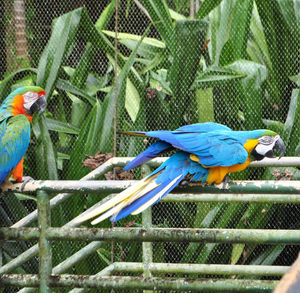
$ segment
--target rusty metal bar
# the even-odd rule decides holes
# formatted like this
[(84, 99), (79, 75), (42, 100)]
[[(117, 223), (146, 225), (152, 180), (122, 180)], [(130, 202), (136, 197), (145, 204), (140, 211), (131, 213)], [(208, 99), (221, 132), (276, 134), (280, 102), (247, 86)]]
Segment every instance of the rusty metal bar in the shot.
[[(51, 287), (66, 287), (71, 288), (77, 287), (103, 289), (127, 289), (131, 290), (135, 289), (144, 290), (169, 290), (182, 291), (209, 292), (272, 292), (278, 283), (278, 281), (262, 280), (235, 280), (227, 279), (223, 280), (207, 279), (192, 279), (180, 278), (176, 279), (170, 278), (159, 278), (155, 277), (151, 278), (136, 277), (102, 276), (70, 275), (64, 274), (62, 275), (51, 275), (49, 280)], [(8, 286), (23, 287), (29, 286), (34, 287), (39, 287), (39, 279), (37, 275), (17, 275), (13, 274), (9, 275), (3, 274), (5, 275), (0, 275), (0, 287)]]
[[(254, 265), (230, 265), (208, 264), (195, 264), (173, 263), (149, 263), (149, 270), (154, 274), (168, 273), (171, 274), (198, 274), (229, 275), (259, 276), (281, 276), (287, 272), (291, 268), (288, 266), (276, 266)], [(144, 268), (144, 264), (136, 262), (115, 262), (113, 272), (123, 272), (138, 273), (142, 273)]]
[[(268, 244), (281, 244), (300, 245), (300, 230), (274, 230), (252, 229), (213, 229), (209, 228), (205, 229), (184, 228), (151, 228), (147, 229), (141, 228), (57, 228), (49, 227), (46, 232), (46, 235), (49, 240), (93, 241), (107, 241), (116, 240), (114, 241), (139, 242), (147, 241), (154, 242), (197, 242), (201, 243), (205, 242), (210, 243), (245, 243)], [(0, 240), (38, 240), (40, 236), (40, 232), (38, 228), (23, 228), (19, 229), (4, 227), (0, 229)]]
[(51, 290), (49, 286), (49, 277), (52, 271), (52, 263), (51, 246), (50, 242), (47, 238), (47, 230), (51, 224), (51, 219), (49, 203), (49, 198), (48, 194), (44, 191), (38, 191), (37, 197), (38, 209), (38, 216), (40, 229), (39, 248), (39, 268), (40, 284), (39, 289), (41, 293), (51, 293)]

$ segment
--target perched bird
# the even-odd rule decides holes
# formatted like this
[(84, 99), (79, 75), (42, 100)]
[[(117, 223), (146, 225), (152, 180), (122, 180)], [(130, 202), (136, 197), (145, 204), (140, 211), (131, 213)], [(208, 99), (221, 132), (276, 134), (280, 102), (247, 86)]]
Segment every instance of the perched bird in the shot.
[(17, 182), (21, 182), (23, 178), (23, 158), (29, 145), (30, 137), (30, 125), (34, 113), (39, 111), (40, 113), (44, 112), (47, 105), (45, 96), (45, 92), (42, 88), (35, 86), (23, 86), (12, 92), (3, 102), (0, 107), (0, 147), (1, 145), (0, 154), (0, 184), (9, 183), (8, 179), (12, 176)]
[(285, 146), (283, 141), (278, 134), (272, 131), (263, 129), (250, 131), (233, 131), (225, 125), (209, 122), (183, 126), (174, 131), (125, 132), (123, 134), (152, 137), (159, 139), (140, 154), (123, 169), (128, 170), (136, 167), (142, 164), (164, 152), (175, 149), (179, 150), (149, 175), (140, 181), (104, 203), (89, 213), (77, 218), (77, 222), (83, 222), (102, 213), (102, 215), (93, 221), (92, 224), (96, 224), (110, 216), (112, 222), (118, 221), (130, 214), (135, 215), (143, 211), (148, 207), (156, 203), (160, 200), (172, 190), (184, 179), (191, 181), (197, 181), (210, 184), (215, 183), (220, 184), (227, 174), (237, 172), (245, 169), (253, 160), (261, 160), (265, 157), (273, 158), (276, 150), (280, 151), (280, 157), (285, 153)]

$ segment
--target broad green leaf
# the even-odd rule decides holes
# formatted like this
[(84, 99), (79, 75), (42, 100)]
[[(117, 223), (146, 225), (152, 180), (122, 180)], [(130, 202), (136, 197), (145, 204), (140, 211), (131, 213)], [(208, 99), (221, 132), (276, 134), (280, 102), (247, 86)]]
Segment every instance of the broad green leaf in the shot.
[(300, 88), (300, 75), (294, 75), (296, 76), (291, 76), (289, 77), (291, 81), (295, 82), (296, 83), (298, 88)]
[(151, 71), (151, 75), (150, 84), (151, 88), (154, 88), (158, 90), (162, 90), (167, 94), (171, 95), (172, 93), (170, 86), (170, 82), (168, 81), (167, 80), (167, 71), (164, 69), (160, 69), (162, 70), (158, 70), (157, 73)]
[(205, 71), (198, 74), (194, 82), (191, 87), (191, 89), (203, 89), (213, 87), (219, 85), (220, 85), (237, 80), (239, 80), (244, 78), (248, 75), (246, 75), (240, 72), (233, 70), (228, 67), (222, 67), (224, 68), (214, 66), (214, 67), (209, 68)]
[(288, 155), (293, 156), (297, 147), (299, 143), (300, 131), (299, 125), (300, 117), (300, 96), (299, 89), (294, 89), (292, 93), (292, 95), (288, 114), (286, 120), (284, 130), (283, 140), (284, 140), (287, 146), (286, 155)]
[(99, 31), (100, 31), (107, 28), (112, 17), (114, 13), (115, 9), (115, 4), (116, 0), (112, 0), (108, 5), (103, 11), (95, 24), (95, 28)]
[(206, 16), (216, 7), (223, 1), (221, 0), (206, 0), (202, 2), (200, 7), (196, 15), (196, 18), (201, 19), (202, 19)]
[[(261, 203), (256, 203), (249, 205), (244, 213), (235, 227), (237, 229), (246, 229), (251, 227), (251, 229), (258, 229), (265, 226), (268, 222), (276, 209), (273, 204), (265, 203), (259, 204)], [(246, 244), (234, 244), (231, 255), (231, 263), (236, 264), (242, 254)], [(254, 245), (247, 249), (247, 258), (250, 256), (256, 246)]]
[[(113, 140), (113, 122), (115, 118), (114, 112), (115, 102), (117, 103), (117, 109), (121, 110), (125, 107), (125, 103), (126, 99), (125, 92), (126, 80), (129, 75), (131, 68), (134, 63), (135, 59), (138, 49), (142, 42), (144, 37), (146, 36), (148, 32), (150, 27), (148, 27), (140, 40), (123, 67), (120, 66), (121, 70), (118, 76), (117, 85), (118, 85), (117, 89), (113, 88), (106, 96), (103, 102), (103, 114), (101, 118), (100, 128), (99, 130), (101, 133), (101, 138), (99, 146), (100, 150), (103, 152), (111, 151), (111, 147), (106, 143)], [(117, 101), (114, 100), (117, 99)]]
[(253, 0), (240, 0), (235, 3), (232, 13), (233, 13), (231, 27), (229, 34), (229, 38), (222, 50), (220, 58), (220, 65), (226, 65), (231, 63), (238, 59), (244, 59), (246, 56), (246, 51), (249, 32), (250, 26), (250, 22), (252, 13), (253, 5)]
[(236, 264), (240, 258), (240, 257), (242, 254), (244, 250), (245, 246), (245, 244), (233, 244), (232, 252), (231, 255), (231, 259), (230, 263), (232, 264)]
[(74, 44), (73, 40), (74, 40), (78, 30), (80, 24), (82, 9), (78, 9), (68, 13), (58, 18), (54, 21), (53, 26), (52, 33), (49, 41), (40, 59), (37, 76), (37, 84), (46, 89), (47, 96), (51, 96), (56, 80), (57, 80), (60, 67), (65, 60), (71, 48)]
[[(155, 53), (160, 52), (166, 48), (165, 43), (157, 39), (148, 37), (143, 37), (139, 35), (130, 34), (128, 33), (124, 33), (118, 32), (117, 37), (120, 41), (122, 43), (126, 45), (126, 41), (125, 43), (124, 40), (131, 40), (134, 47), (130, 46), (130, 49), (134, 49), (139, 41), (143, 39), (141, 44), (139, 50), (143, 48), (145, 50), (149, 50), (153, 53)], [(102, 32), (107, 35), (111, 37), (115, 38), (115, 32), (104, 30)]]
[(183, 15), (171, 9), (169, 9), (169, 12), (172, 19), (177, 21), (178, 20), (186, 20), (187, 18)]
[(300, 61), (298, 57), (300, 48), (299, 35), (297, 32), (291, 32), (288, 22), (293, 23), (298, 16), (288, 15), (293, 5), (291, 0), (290, 3), (284, 3), (279, 1), (261, 0), (256, 0), (257, 7), (262, 25), (264, 30), (272, 67), (268, 68), (270, 76), (267, 89), (269, 93), (271, 104), (278, 104), (278, 109), (275, 119), (282, 121), (285, 119), (286, 113), (285, 105), (290, 98), (290, 91), (286, 90), (292, 85), (289, 76), (298, 74)]
[(297, 4), (298, 0), (276, 0), (279, 4), (281, 12), (292, 34), (296, 34), (298, 40), (299, 40), (300, 32), (300, 20), (299, 9), (297, 12)]
[(250, 34), (248, 44), (247, 51), (250, 56), (252, 56), (252, 61), (256, 61), (258, 63), (265, 64), (268, 68), (272, 69), (272, 64), (271, 62), (267, 44), (266, 42), (265, 33), (258, 14), (256, 5), (255, 3), (254, 8), (252, 13), (252, 17), (250, 25)]
[(136, 120), (138, 112), (140, 108), (140, 98), (139, 93), (129, 78), (127, 78), (126, 83), (126, 92), (125, 103), (125, 107), (133, 123)]
[(37, 165), (36, 165), (39, 177), (38, 179), (43, 179), (58, 180), (58, 177), (56, 161), (56, 154), (53, 143), (52, 143), (48, 129), (46, 125), (45, 117), (42, 115), (34, 119), (39, 121), (33, 121), (33, 128), (32, 128), (37, 140), (37, 144), (35, 148), (36, 155)]
[[(80, 8), (65, 14), (54, 20), (52, 32), (50, 39), (41, 57), (39, 64), (37, 76), (37, 84), (45, 88), (47, 95), (51, 96), (55, 84), (58, 78), (61, 66), (69, 55), (74, 45), (74, 40), (76, 39), (78, 31), (84, 36), (86, 41), (91, 43), (94, 48), (100, 48), (106, 53), (112, 56), (114, 55), (114, 48), (112, 45), (102, 33), (97, 31), (90, 18), (85, 8)], [(82, 56), (85, 58), (90, 58), (93, 53), (92, 47), (88, 43), (86, 55)], [(122, 65), (125, 63), (121, 57), (119, 59), (120, 64)], [(87, 76), (87, 73), (80, 71), (80, 77), (82, 75)], [(80, 78), (80, 85), (87, 79)], [(90, 62), (84, 65), (86, 69), (90, 66)]]
[(276, 121), (267, 119), (263, 119), (263, 122), (267, 129), (274, 131), (282, 136), (283, 136), (284, 131), (284, 127), (285, 127), (284, 123), (280, 122), (281, 121)]
[(8, 75), (5, 79), (1, 81), (0, 86), (0, 96), (1, 102), (11, 93), (13, 84), (14, 84), (19, 80), (23, 78), (26, 76), (33, 74), (36, 74), (36, 69), (32, 68), (25, 68), (27, 69), (22, 69)]
[(176, 44), (175, 42), (174, 44), (173, 33), (173, 26), (171, 16), (165, 0), (142, 0), (140, 1), (146, 9), (150, 16), (152, 20), (154, 25), (162, 38), (171, 52), (175, 52), (174, 51)]
[(55, 120), (47, 118), (45, 118), (46, 126), (47, 124), (48, 129), (53, 131), (66, 133), (73, 134), (78, 134), (80, 129), (68, 123)]
[(241, 60), (235, 62), (229, 66), (231, 69), (246, 75), (248, 76), (236, 83), (238, 93), (241, 103), (245, 119), (245, 127), (247, 130), (254, 129), (259, 129), (263, 127), (262, 119), (263, 101), (263, 93), (262, 86), (266, 80), (267, 76), (267, 71), (265, 66), (249, 61), (245, 60)]
[(229, 37), (227, 33), (231, 31), (232, 16), (232, 12), (234, 5), (234, 1), (224, 1), (215, 9), (209, 14), (209, 27), (207, 39), (211, 40), (208, 47), (210, 54), (211, 63), (218, 66), (221, 53), (222, 50)]
[(93, 106), (95, 104), (96, 100), (96, 98), (87, 94), (86, 92), (75, 86), (71, 83), (69, 81), (61, 79), (58, 79), (56, 85), (57, 88), (63, 90), (72, 94), (83, 98), (87, 101)]
[(86, 118), (85, 123), (82, 127), (76, 141), (72, 151), (70, 155), (69, 167), (68, 176), (69, 179), (80, 179), (90, 171), (83, 167), (82, 163), (85, 157), (85, 154), (94, 155), (97, 151), (102, 150), (99, 145), (100, 138), (102, 134), (100, 131), (101, 120), (103, 114), (102, 107), (99, 101), (97, 101), (89, 114)]
[(190, 90), (190, 88), (195, 79), (202, 53), (201, 49), (204, 43), (204, 38), (206, 33), (207, 25), (205, 22), (196, 20), (184, 20), (180, 21), (176, 21), (176, 25), (174, 31), (174, 41), (177, 45), (174, 49), (174, 53), (172, 54), (173, 60), (170, 70), (168, 72), (168, 79), (170, 82), (170, 86), (173, 95), (171, 105), (171, 113), (177, 113), (171, 116), (169, 128), (178, 128), (184, 121), (184, 115), (189, 105), (193, 104), (192, 108), (196, 107), (196, 102)]
[(197, 107), (198, 118), (198, 122), (200, 122), (200, 123), (209, 121), (213, 122), (214, 120), (213, 96), (213, 91), (212, 87), (207, 89), (197, 89), (195, 94), (197, 101), (198, 109)]

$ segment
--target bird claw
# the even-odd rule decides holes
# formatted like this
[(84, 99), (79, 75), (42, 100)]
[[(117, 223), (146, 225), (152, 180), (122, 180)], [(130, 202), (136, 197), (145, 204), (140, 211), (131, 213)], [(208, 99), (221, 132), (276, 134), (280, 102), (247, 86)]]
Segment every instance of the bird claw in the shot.
[(230, 179), (228, 175), (226, 175), (223, 180), (222, 183), (222, 190), (226, 190), (229, 189), (228, 182), (229, 184)]
[(181, 186), (187, 186), (189, 183), (190, 182), (185, 179), (184, 179), (178, 184)]
[(31, 177), (29, 176), (26, 176), (22, 177), (23, 184), (22, 182), (21, 188), (20, 190), (22, 191), (20, 192), (23, 192), (26, 184), (30, 181), (35, 180)]

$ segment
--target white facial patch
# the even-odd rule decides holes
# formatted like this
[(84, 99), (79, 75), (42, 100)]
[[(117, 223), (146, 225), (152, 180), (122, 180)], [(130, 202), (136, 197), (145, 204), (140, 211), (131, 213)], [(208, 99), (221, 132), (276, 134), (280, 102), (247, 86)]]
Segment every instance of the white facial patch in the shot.
[(268, 151), (273, 150), (274, 146), (276, 142), (280, 137), (279, 135), (274, 136), (276, 137), (268, 136), (264, 136), (258, 139), (259, 143), (258, 144), (255, 148), (256, 152), (259, 154), (264, 156)]
[(29, 111), (32, 105), (39, 97), (38, 93), (34, 92), (25, 92), (27, 93), (23, 94), (24, 100), (24, 108), (28, 111)]

